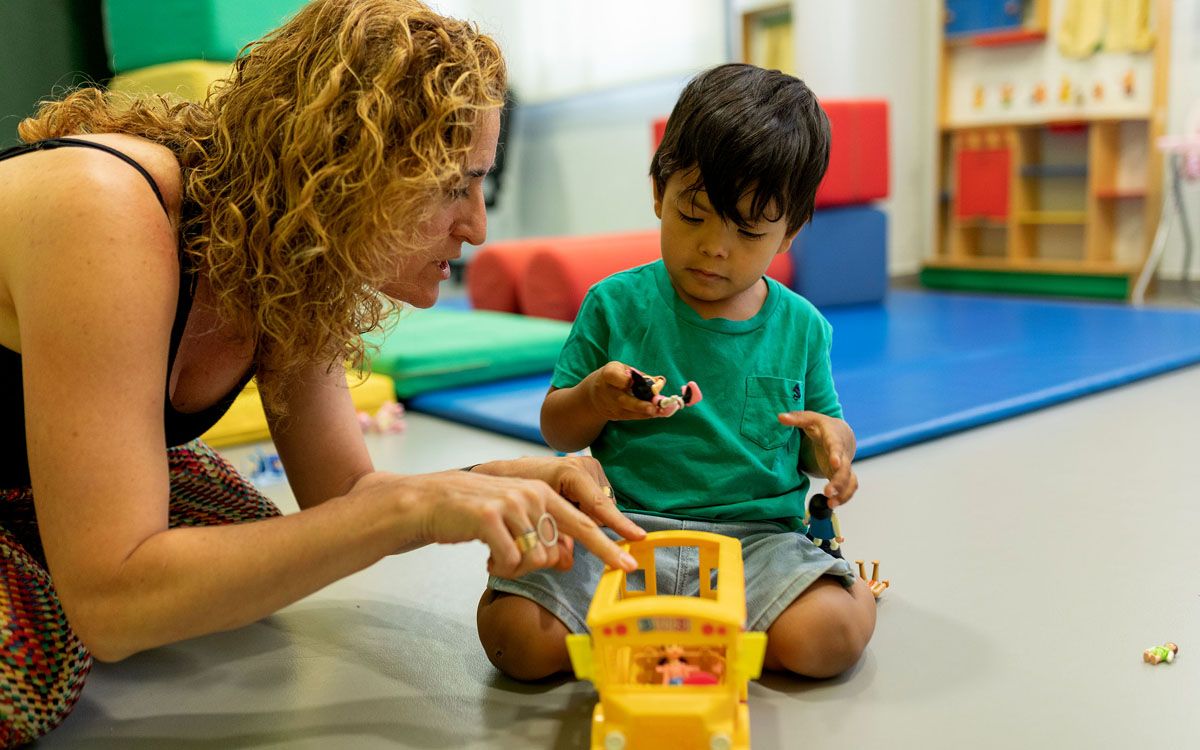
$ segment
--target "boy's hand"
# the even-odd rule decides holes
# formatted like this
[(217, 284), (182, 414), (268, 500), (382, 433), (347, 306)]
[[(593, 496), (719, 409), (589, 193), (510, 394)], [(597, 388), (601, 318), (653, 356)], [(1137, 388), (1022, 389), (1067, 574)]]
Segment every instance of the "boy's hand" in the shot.
[(829, 480), (823, 491), (831, 507), (841, 506), (852, 498), (858, 487), (858, 480), (851, 467), (856, 444), (853, 432), (845, 421), (812, 411), (795, 411), (778, 414), (778, 419), (781, 423), (802, 429), (811, 443), (816, 466), (812, 467)]
[(654, 403), (641, 400), (632, 395), (630, 389), (632, 381), (629, 366), (617, 361), (612, 361), (593, 372), (581, 383), (587, 396), (587, 402), (597, 415), (609, 421), (646, 419), (664, 416)]

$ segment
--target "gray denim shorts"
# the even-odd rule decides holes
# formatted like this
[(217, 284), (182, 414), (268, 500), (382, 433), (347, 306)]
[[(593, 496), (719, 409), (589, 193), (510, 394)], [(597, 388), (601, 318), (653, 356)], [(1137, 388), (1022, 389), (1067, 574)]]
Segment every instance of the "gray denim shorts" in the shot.
[[(857, 578), (847, 561), (829, 556), (801, 533), (788, 531), (771, 522), (735, 521), (713, 522), (682, 520), (626, 512), (630, 519), (647, 531), (678, 530), (701, 531), (721, 534), (739, 539), (742, 545), (747, 603), (747, 629), (764, 632), (786, 608), (822, 575), (831, 575), (849, 589)], [(488, 587), (493, 590), (522, 596), (539, 604), (557, 617), (574, 633), (587, 633), (586, 616), (593, 594), (605, 567), (602, 561), (576, 542), (572, 569), (565, 572), (546, 569), (534, 571), (517, 580), (489, 577)], [(699, 562), (696, 547), (656, 549), (657, 590), (660, 594), (694, 596), (699, 592)], [(630, 574), (629, 585), (636, 588), (638, 574)], [(603, 529), (612, 538), (618, 538), (614, 531)]]

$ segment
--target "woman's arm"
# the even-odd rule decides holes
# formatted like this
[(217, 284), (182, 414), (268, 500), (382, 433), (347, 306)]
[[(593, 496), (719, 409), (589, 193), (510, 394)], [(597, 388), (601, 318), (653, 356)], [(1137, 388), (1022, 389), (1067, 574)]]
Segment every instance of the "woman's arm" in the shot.
[[(31, 181), (19, 236), (7, 236), (3, 272), (18, 318), (23, 363), (30, 465), (42, 539), (56, 588), (72, 627), (97, 658), (110, 661), (158, 645), (250, 623), (396, 551), (428, 543), (483, 539), (491, 546), (499, 574), (511, 575), (556, 562), (553, 547), (521, 557), (511, 535), (545, 510), (554, 513), (563, 531), (589, 541), (607, 561), (619, 562), (620, 550), (608, 540), (589, 537), (588, 520), (542, 482), (453, 472), (407, 478), (370, 474), (348, 490), (303, 513), (253, 523), (207, 528), (168, 528), (169, 488), (163, 422), (163, 404), (168, 340), (175, 309), (178, 275), (174, 233), (142, 180), (101, 170), (65, 182)], [(335, 480), (313, 495), (334, 493)]]

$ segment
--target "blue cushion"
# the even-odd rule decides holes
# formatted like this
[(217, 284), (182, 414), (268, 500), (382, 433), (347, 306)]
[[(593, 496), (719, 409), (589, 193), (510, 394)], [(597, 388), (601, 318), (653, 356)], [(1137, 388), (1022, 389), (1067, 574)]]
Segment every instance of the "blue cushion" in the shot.
[(880, 210), (867, 204), (819, 209), (810, 223), (801, 230), (791, 247), (794, 268), (792, 288), (818, 307), (883, 301), (887, 288), (887, 216)]

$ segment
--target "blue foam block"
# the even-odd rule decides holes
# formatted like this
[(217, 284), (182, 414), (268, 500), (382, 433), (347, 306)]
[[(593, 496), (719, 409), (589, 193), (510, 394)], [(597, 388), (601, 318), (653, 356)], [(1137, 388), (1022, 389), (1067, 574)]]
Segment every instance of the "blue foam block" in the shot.
[(794, 241), (790, 250), (794, 266), (792, 288), (818, 307), (883, 301), (887, 288), (887, 217), (883, 212), (868, 205), (854, 205), (841, 207), (817, 209), (811, 222), (802, 229)]
[[(834, 327), (833, 373), (847, 418), (858, 436), (858, 457), (863, 458), (1002, 419), (1200, 362), (1200, 311), (1138, 309), (1119, 304), (1045, 301), (937, 293), (892, 291), (884, 304), (832, 308), (824, 311)], [(540, 443), (539, 412), (549, 381), (549, 373), (473, 387), (425, 394), (411, 401), (411, 408)]]

